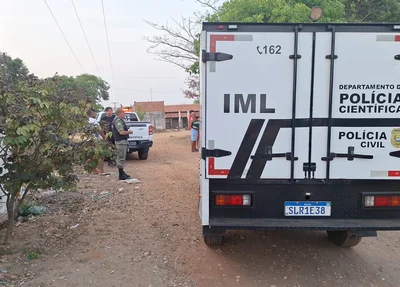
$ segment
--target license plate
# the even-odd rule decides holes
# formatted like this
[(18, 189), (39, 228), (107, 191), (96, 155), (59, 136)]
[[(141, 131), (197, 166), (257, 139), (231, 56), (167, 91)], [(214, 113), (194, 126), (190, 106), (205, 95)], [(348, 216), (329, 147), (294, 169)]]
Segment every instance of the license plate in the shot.
[(331, 214), (331, 202), (321, 201), (317, 202), (303, 201), (297, 202), (299, 201), (288, 201), (284, 203), (285, 212), (285, 216), (330, 216)]

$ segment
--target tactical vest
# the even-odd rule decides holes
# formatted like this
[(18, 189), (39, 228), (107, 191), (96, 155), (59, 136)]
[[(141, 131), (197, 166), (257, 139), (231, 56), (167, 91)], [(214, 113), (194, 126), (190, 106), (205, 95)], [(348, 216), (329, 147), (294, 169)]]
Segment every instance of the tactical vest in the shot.
[(114, 138), (114, 139), (116, 142), (119, 141), (127, 140), (129, 137), (129, 135), (121, 135), (118, 131), (115, 126), (116, 121), (121, 120), (123, 124), (124, 131), (128, 131), (128, 128), (123, 120), (117, 117), (113, 120), (112, 125), (112, 130)]

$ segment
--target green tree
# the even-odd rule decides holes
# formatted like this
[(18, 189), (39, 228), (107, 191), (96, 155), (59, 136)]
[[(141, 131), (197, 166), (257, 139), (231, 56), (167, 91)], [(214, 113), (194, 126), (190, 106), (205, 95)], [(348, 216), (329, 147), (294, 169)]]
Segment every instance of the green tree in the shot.
[(400, 5), (398, 0), (254, 0), (250, 1), (242, 0), (230, 0), (225, 2), (208, 17), (208, 21), (235, 22), (260, 22), (264, 23), (299, 22), (309, 22), (308, 13), (312, 7), (317, 6), (322, 7), (324, 13), (323, 18), (318, 22), (396, 22), (400, 21)]
[(224, 2), (217, 12), (210, 16), (208, 20), (213, 22), (217, 21), (224, 22), (253, 22), (257, 23), (264, 22), (264, 23), (271, 22), (303, 22), (307, 17), (309, 11), (306, 5), (298, 3), (289, 4), (284, 0), (256, 0), (252, 1), (240, 0), (233, 0)]
[(347, 21), (352, 22), (377, 22), (390, 23), (388, 22), (396, 23), (400, 21), (400, 5), (398, 0), (368, 0), (370, 1), (364, 0), (365, 1), (357, 0), (340, 0), (345, 6), (346, 15), (345, 17)]
[(15, 83), (27, 77), (29, 71), (21, 59), (17, 58), (13, 59), (5, 53), (0, 52), (0, 76), (4, 78), (7, 77), (11, 83)]
[[(94, 127), (89, 125), (86, 113), (91, 104), (83, 95), (81, 89), (63, 87), (63, 78), (55, 77), (42, 80), (30, 74), (25, 79), (13, 82), (13, 75), (2, 73), (0, 79), (0, 118), (3, 118), (3, 132), (5, 136), (0, 143), (0, 158), (4, 163), (5, 173), (0, 176), (0, 188), (5, 195), (8, 215), (8, 227), (5, 240), (6, 242), (12, 233), (13, 223), (19, 207), (28, 193), (40, 189), (50, 188), (59, 189), (67, 189), (72, 188), (78, 179), (74, 174), (75, 167), (81, 166), (90, 171), (96, 167), (98, 159), (111, 154), (106, 141), (96, 140)], [(74, 140), (73, 131), (78, 131), (81, 137), (78, 141)], [(19, 197), (21, 188), (25, 188), (23, 195)]]
[(61, 79), (60, 86), (65, 89), (72, 89), (80, 91), (80, 94), (89, 102), (90, 102), (95, 110), (100, 110), (103, 108), (99, 103), (103, 100), (109, 100), (109, 92), (110, 87), (108, 83), (99, 77), (93, 75), (87, 74), (83, 74), (75, 77), (62, 76), (56, 75), (54, 78)]
[(87, 74), (83, 74), (76, 77), (75, 81), (77, 84), (78, 89), (80, 89), (88, 96), (94, 99), (95, 99), (96, 102), (102, 100), (109, 100), (109, 93), (108, 91), (110, 88), (109, 84), (99, 77), (93, 75)]
[(147, 112), (143, 110), (142, 109), (142, 105), (139, 104), (137, 108), (136, 109), (136, 113), (141, 121), (143, 121), (145, 117)]

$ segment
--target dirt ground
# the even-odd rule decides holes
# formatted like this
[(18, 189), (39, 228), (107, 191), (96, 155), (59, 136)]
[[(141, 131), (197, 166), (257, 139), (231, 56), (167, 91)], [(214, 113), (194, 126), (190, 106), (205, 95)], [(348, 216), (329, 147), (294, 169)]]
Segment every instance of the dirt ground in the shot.
[[(46, 214), (17, 225), (13, 243), (0, 249), (0, 285), (7, 286), (59, 287), (80, 286), (268, 286), (400, 286), (400, 244), (397, 232), (381, 232), (377, 238), (363, 239), (362, 243), (353, 249), (339, 248), (328, 242), (325, 232), (235, 232), (222, 247), (208, 248), (202, 241), (200, 220), (198, 214), (198, 183), (199, 155), (190, 152), (189, 132), (159, 133), (154, 136), (154, 145), (147, 161), (139, 161), (135, 153), (127, 163), (126, 172), (142, 182), (131, 184), (118, 182), (115, 169), (107, 168), (113, 174), (108, 177), (81, 175), (78, 191), (71, 193), (45, 194), (35, 200), (47, 207)], [(2, 229), (0, 236), (5, 235)], [(97, 200), (96, 196), (104, 196)]]

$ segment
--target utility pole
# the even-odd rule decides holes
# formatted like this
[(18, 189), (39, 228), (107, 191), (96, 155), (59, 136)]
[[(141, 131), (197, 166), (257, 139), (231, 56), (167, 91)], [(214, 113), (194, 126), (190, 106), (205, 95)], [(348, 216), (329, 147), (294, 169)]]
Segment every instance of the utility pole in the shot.
[(113, 106), (114, 104), (114, 109), (116, 109), (116, 104), (118, 104), (118, 102), (112, 102)]

